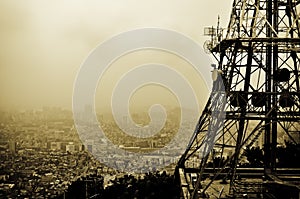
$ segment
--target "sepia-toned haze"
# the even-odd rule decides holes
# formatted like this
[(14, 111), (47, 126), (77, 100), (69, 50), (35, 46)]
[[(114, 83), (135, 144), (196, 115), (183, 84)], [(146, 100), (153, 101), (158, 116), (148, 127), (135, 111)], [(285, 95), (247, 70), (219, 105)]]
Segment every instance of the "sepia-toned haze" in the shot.
[[(146, 27), (156, 27), (174, 30), (184, 34), (193, 39), (202, 46), (204, 41), (210, 39), (203, 35), (204, 27), (216, 25), (218, 14), (221, 18), (221, 25), (225, 27), (229, 18), (232, 0), (189, 0), (185, 1), (173, 0), (166, 0), (162, 1), (156, 0), (116, 0), (112, 1), (96, 0), (72, 0), (67, 1), (55, 0), (48, 1), (44, 0), (29, 0), (25, 1), (9, 0), (1, 0), (0, 5), (0, 86), (0, 110), (40, 108), (44, 106), (57, 106), (72, 109), (72, 99), (73, 85), (80, 66), (94, 48), (99, 44), (112, 36), (129, 30)], [(178, 63), (176, 57), (166, 54), (164, 55), (155, 55), (156, 62), (167, 60), (166, 64)], [(156, 53), (142, 52), (136, 54), (140, 60), (144, 56), (148, 63), (151, 56)], [(194, 79), (192, 70), (186, 70), (186, 75), (190, 77), (196, 86), (198, 82)], [(148, 88), (146, 94), (138, 94), (146, 99), (153, 94), (148, 91), (154, 88)], [(203, 67), (207, 67), (207, 75), (210, 75), (210, 63), (203, 63)], [(115, 70), (126, 62), (126, 58), (113, 69)], [(201, 90), (203, 82), (194, 88)], [(127, 63), (138, 63), (127, 58)], [(134, 53), (128, 57), (134, 59)], [(186, 64), (182, 63), (181, 68)]]

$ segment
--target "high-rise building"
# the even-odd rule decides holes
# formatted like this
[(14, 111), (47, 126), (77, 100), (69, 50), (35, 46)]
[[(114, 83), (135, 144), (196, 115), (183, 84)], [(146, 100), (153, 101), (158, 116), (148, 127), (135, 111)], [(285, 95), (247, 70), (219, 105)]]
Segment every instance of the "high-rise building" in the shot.
[(94, 140), (86, 140), (85, 145), (86, 147), (89, 152), (93, 152), (93, 150)]
[(10, 141), (9, 142), (9, 151), (13, 154), (17, 153), (16, 152), (16, 147), (17, 149), (16, 142), (12, 140)]

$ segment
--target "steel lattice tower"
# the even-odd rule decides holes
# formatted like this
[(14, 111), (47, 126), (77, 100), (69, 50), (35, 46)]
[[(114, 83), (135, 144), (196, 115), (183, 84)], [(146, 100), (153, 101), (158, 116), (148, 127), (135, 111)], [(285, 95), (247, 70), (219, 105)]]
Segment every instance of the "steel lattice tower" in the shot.
[[(259, 139), (263, 140), (264, 168), (265, 175), (276, 175), (276, 148), (280, 139), (284, 138), (299, 145), (300, 118), (300, 0), (234, 0), (229, 24), (227, 29), (215, 28), (208, 28), (208, 33), (211, 37), (210, 41), (206, 42), (206, 47), (217, 61), (218, 78), (222, 78), (225, 92), (216, 94), (222, 87), (215, 81), (211, 96), (200, 118), (197, 126), (186, 151), (178, 162), (176, 173), (180, 180), (184, 198), (193, 198), (204, 197), (206, 191), (211, 188), (213, 182), (221, 172), (226, 172), (230, 181), (229, 193), (234, 194), (235, 183), (237, 178), (236, 169), (244, 149), (251, 146)], [(210, 159), (218, 156), (221, 161), (213, 163), (213, 173), (210, 182), (205, 184), (201, 183), (206, 168)], [(216, 107), (225, 109), (225, 120), (223, 124), (215, 124), (212, 115)], [(213, 141), (207, 137), (213, 137), (217, 140), (208, 156), (199, 156), (201, 149)], [(217, 101), (221, 95), (226, 95), (224, 102)], [(194, 182), (191, 176), (192, 172), (197, 174)], [(214, 132), (209, 129), (213, 125)]]

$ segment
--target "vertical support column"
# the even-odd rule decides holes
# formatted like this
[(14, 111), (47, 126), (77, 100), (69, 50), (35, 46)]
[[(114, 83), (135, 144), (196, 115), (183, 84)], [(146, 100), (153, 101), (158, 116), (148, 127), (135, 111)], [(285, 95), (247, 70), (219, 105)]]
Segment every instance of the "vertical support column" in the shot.
[[(273, 109), (272, 114), (272, 126), (271, 145), (271, 167), (272, 171), (276, 171), (276, 157), (277, 137), (277, 114), (276, 109)], [(276, 73), (278, 69), (278, 43), (274, 41), (273, 46), (273, 78)], [(273, 28), (277, 33), (278, 31), (278, 0), (274, 0), (273, 17)], [(277, 96), (276, 94), (278, 90), (276, 80), (273, 79), (273, 93), (276, 93), (272, 95), (272, 106), (275, 107), (277, 106)], [(277, 34), (273, 34), (274, 37), (277, 37)]]
[[(269, 172), (271, 168), (271, 146), (270, 148), (271, 142), (271, 122), (272, 122), (270, 114), (268, 114), (272, 108), (271, 94), (272, 90), (272, 45), (269, 41), (266, 45), (266, 88), (267, 97), (265, 115), (266, 113), (265, 126), (264, 147), (264, 154), (265, 164), (264, 162), (265, 168), (265, 173)], [(272, 5), (273, 1), (269, 1), (267, 0), (266, 3), (266, 17), (269, 24), (272, 24)], [(271, 39), (272, 35), (272, 31), (271, 27), (267, 26), (266, 29), (266, 37)]]
[[(235, 180), (236, 174), (236, 170), (239, 158), (242, 145), (243, 137), (245, 132), (245, 128), (246, 120), (245, 118), (247, 113), (247, 104), (246, 104), (241, 107), (241, 113), (238, 123), (239, 121), (238, 133), (237, 137), (235, 150), (234, 159), (232, 167), (233, 170), (230, 183), (230, 188), (233, 188), (233, 185)], [(246, 72), (244, 82), (244, 92), (247, 93), (248, 93), (250, 85), (250, 81), (252, 65), (253, 51), (252, 42), (249, 42), (248, 44), (247, 51), (248, 55), (247, 56), (247, 61)], [(247, 103), (248, 101), (248, 95), (244, 95), (245, 99), (244, 99)]]

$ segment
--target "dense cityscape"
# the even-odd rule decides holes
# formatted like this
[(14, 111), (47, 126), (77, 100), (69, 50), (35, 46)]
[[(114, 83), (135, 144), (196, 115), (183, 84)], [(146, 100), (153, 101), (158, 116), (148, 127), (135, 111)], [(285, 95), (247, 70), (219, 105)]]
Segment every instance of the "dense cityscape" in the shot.
[(104, 168), (91, 156), (87, 152), (76, 135), (73, 125), (71, 112), (56, 108), (46, 108), (39, 111), (27, 111), (1, 114), (1, 170), (1, 193), (2, 197), (13, 198), (25, 197), (29, 198), (34, 197), (39, 198), (59, 196), (65, 192), (70, 184), (78, 178), (99, 172), (98, 170)]
[[(0, 144), (1, 167), (0, 170), (0, 197), (9, 198), (50, 198), (67, 197), (71, 198), (72, 190), (72, 186), (78, 186), (78, 181), (85, 183), (87, 184), (84, 192), (83, 199), (88, 195), (99, 193), (104, 187), (109, 185), (110, 180), (123, 175), (122, 169), (118, 171), (109, 167), (97, 160), (91, 153), (95, 147), (95, 143), (90, 139), (83, 143), (79, 138), (73, 121), (72, 112), (59, 108), (52, 108), (46, 107), (39, 110), (35, 110), (4, 112), (1, 113)], [(160, 146), (168, 136), (168, 132), (162, 133), (162, 137), (158, 137), (150, 142), (130, 140), (125, 140), (121, 148), (129, 153), (154, 150)], [(181, 155), (166, 152), (163, 154), (158, 154), (150, 156), (144, 161), (137, 156), (134, 164), (140, 164), (141, 169), (141, 173), (147, 173), (141, 168), (146, 168), (150, 166), (162, 163), (166, 159), (171, 162), (164, 163), (169, 165), (175, 162), (174, 155)], [(118, 161), (118, 157), (111, 150), (111, 154), (102, 154), (122, 168), (131, 167), (123, 161)], [(173, 172), (174, 166), (164, 168), (168, 173)], [(106, 124), (106, 130), (113, 129), (113, 125)], [(132, 174), (136, 177), (144, 176), (141, 174)], [(105, 147), (102, 142), (101, 147)], [(114, 168), (119, 168), (116, 164)]]
[[(173, 176), (176, 157), (181, 155), (171, 150), (163, 153), (154, 152), (169, 140), (177, 129), (176, 125), (170, 126), (157, 136), (149, 140), (123, 139), (123, 143), (118, 146), (124, 151), (124, 155), (132, 161), (126, 161), (113, 150), (107, 149), (107, 141), (95, 142), (91, 136), (82, 141), (77, 134), (71, 111), (58, 108), (45, 108), (37, 110), (2, 112), (0, 117), (0, 154), (1, 158), (0, 177), (0, 198), (75, 198), (101, 198), (107, 198), (116, 197), (117, 189), (123, 197), (128, 198), (142, 194), (149, 194), (156, 198), (158, 193), (151, 190), (156, 186), (154, 182), (165, 184), (170, 190), (176, 187)], [(287, 142), (285, 137), (279, 138), (280, 144), (278, 150), (278, 165), (282, 167), (299, 167), (299, 161), (290, 161), (293, 159), (297, 160), (296, 153), (297, 147)], [(245, 150), (241, 167), (263, 167), (262, 138), (259, 138), (251, 149)], [(121, 143), (119, 130), (111, 120), (101, 125), (106, 132), (111, 131), (108, 137), (117, 143)], [(220, 159), (216, 153), (215, 158), (208, 164), (209, 168), (218, 165), (222, 166), (225, 159)], [(95, 146), (102, 147), (103, 154), (95, 158), (91, 153), (100, 149)], [(93, 124), (84, 125), (86, 132), (93, 132)], [(146, 158), (139, 155), (149, 151), (154, 153)], [(132, 167), (140, 169), (138, 173), (128, 172)], [(195, 159), (189, 164), (198, 164), (199, 160)], [(174, 109), (171, 118), (176, 116), (176, 109)], [(192, 124), (185, 128), (193, 128)], [(166, 167), (156, 167), (160, 165), (166, 165)], [(179, 195), (176, 191), (174, 198)], [(145, 185), (146, 181), (152, 185)], [(100, 121), (103, 116), (99, 115)]]

